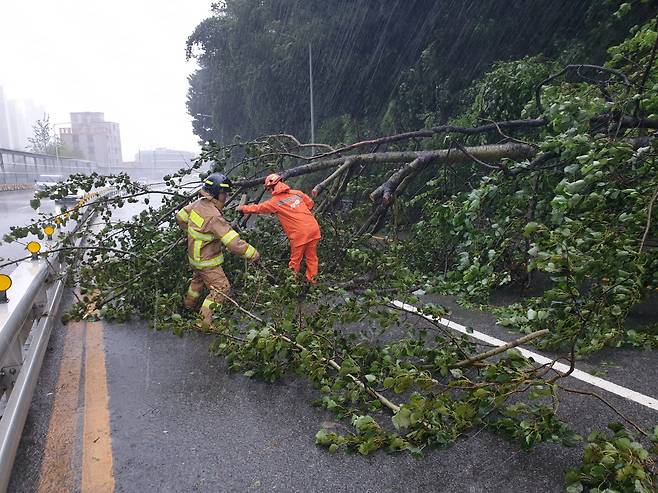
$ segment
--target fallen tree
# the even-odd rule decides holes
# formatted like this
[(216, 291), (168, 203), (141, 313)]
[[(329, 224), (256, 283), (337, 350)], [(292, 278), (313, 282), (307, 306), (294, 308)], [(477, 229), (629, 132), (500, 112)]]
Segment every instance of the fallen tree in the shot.
[[(164, 177), (164, 189), (153, 189), (123, 176), (78, 175), (36, 196), (36, 201), (66, 195), (73, 190), (114, 186), (116, 195), (85, 202), (54, 216), (43, 214), (33, 225), (14, 227), (6, 240), (19, 241), (53, 223), (64, 226), (90, 207), (98, 213), (97, 235), (86, 242), (84, 259), (75, 265), (73, 280), (81, 286), (80, 298), (67, 317), (100, 317), (124, 321), (138, 315), (156, 327), (183, 333), (197, 328), (195, 316), (180, 311), (189, 273), (179, 229), (170, 223), (177, 210), (195, 197), (192, 192), (208, 171), (224, 171), (234, 178), (237, 189), (225, 214), (265, 255), (256, 269), (227, 256), (225, 267), (236, 292), (215, 310), (212, 350), (225, 356), (228, 368), (271, 381), (293, 374), (303, 375), (318, 388), (320, 405), (353, 423), (354, 429), (344, 435), (321, 429), (315, 440), (333, 450), (344, 446), (364, 454), (382, 448), (419, 454), (429, 448), (445, 445), (481, 427), (499, 432), (526, 447), (548, 440), (572, 445), (578, 436), (558, 417), (560, 396), (574, 390), (561, 384), (564, 375), (525, 360), (512, 346), (526, 342), (557, 350), (574, 370), (578, 356), (609, 346), (657, 347), (658, 339), (651, 331), (626, 330), (625, 320), (632, 307), (657, 289), (657, 251), (648, 247), (656, 231), (655, 202), (658, 191), (658, 146), (655, 140), (655, 117), (644, 108), (658, 108), (658, 92), (639, 70), (639, 79), (620, 66), (609, 70), (587, 67), (611, 78), (561, 81), (561, 76), (581, 69), (572, 68), (547, 80), (538, 81), (541, 100), (526, 102), (527, 113), (538, 117), (468, 125), (446, 125), (343, 145), (306, 144), (286, 133), (223, 146), (211, 142), (191, 168)], [(248, 224), (229, 208), (244, 191), (260, 201), (262, 177), (273, 170), (315, 192), (323, 233), (321, 286), (308, 292), (280, 261), (288, 253), (277, 226), (268, 220)], [(501, 323), (532, 335), (513, 342), (505, 353), (479, 349), (472, 339), (447, 333), (441, 326), (390, 308), (391, 293), (421, 307), (422, 314), (447, 316), (446, 309), (426, 302), (429, 291), (454, 294), (466, 302), (486, 304), (491, 293), (502, 286), (530, 283), (529, 271), (551, 282), (539, 295), (497, 310)], [(632, 43), (621, 51), (637, 50), (633, 67), (653, 63), (652, 51)], [(651, 434), (641, 425), (614, 409), (648, 443)], [(636, 98), (628, 90), (642, 87), (640, 112), (628, 113)], [(117, 208), (137, 206), (132, 217), (118, 219)], [(61, 229), (59, 235), (72, 242), (76, 237)], [(382, 230), (387, 238), (372, 239), (372, 232)], [(394, 414), (389, 425), (382, 409)], [(640, 460), (644, 472), (654, 466)], [(658, 83), (653, 68), (648, 80)], [(608, 408), (604, 398), (592, 396)]]

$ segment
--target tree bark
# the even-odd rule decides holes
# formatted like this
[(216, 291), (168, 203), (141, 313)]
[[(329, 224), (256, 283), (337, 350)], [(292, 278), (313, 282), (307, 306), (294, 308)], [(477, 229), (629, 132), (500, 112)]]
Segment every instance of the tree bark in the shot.
[(431, 156), (422, 156), (416, 158), (410, 163), (404, 166), (399, 169), (381, 185), (370, 194), (371, 201), (376, 202), (381, 200), (383, 203), (388, 204), (392, 201), (392, 197), (399, 186), (406, 177), (422, 169), (427, 164), (431, 162), (435, 158)]
[(540, 337), (542, 337), (550, 332), (548, 329), (544, 329), (532, 333), (501, 346), (479, 354), (467, 359), (462, 360), (453, 365), (454, 368), (458, 368), (471, 365), (474, 363), (504, 352), (510, 349)]
[(329, 183), (333, 182), (336, 179), (346, 170), (353, 164), (357, 162), (358, 158), (352, 159), (346, 159), (344, 163), (330, 175), (321, 182), (319, 183), (312, 189), (311, 194), (314, 197), (318, 196), (325, 189)]
[(654, 129), (658, 129), (658, 119), (648, 119), (629, 116), (623, 116), (620, 118), (614, 115), (600, 115), (602, 116), (597, 116), (590, 119), (590, 125), (608, 125), (612, 122), (616, 127), (617, 125), (621, 128), (633, 128)]
[[(367, 164), (402, 163), (410, 162), (420, 158), (445, 161), (449, 164), (459, 164), (471, 161), (470, 157), (462, 153), (458, 153), (448, 149), (441, 150), (419, 151), (380, 152), (348, 156), (318, 161), (301, 165), (287, 170), (282, 173), (283, 180), (343, 165), (346, 160), (355, 158)], [(470, 154), (484, 161), (495, 161), (502, 158), (515, 159), (526, 159), (534, 156), (538, 152), (533, 146), (517, 143), (498, 144), (486, 145), (465, 148)], [(235, 182), (235, 186), (247, 188), (259, 185), (263, 179), (259, 177)]]
[(466, 135), (475, 135), (493, 132), (497, 132), (502, 129), (513, 130), (513, 129), (534, 128), (546, 126), (549, 121), (545, 118), (537, 118), (533, 119), (524, 119), (504, 121), (483, 125), (476, 127), (462, 127), (450, 125), (444, 125), (416, 131), (408, 132), (380, 138), (358, 142), (315, 157), (321, 159), (334, 155), (351, 151), (355, 149), (372, 145), (379, 146), (379, 145), (417, 138), (427, 138), (444, 133), (458, 133)]

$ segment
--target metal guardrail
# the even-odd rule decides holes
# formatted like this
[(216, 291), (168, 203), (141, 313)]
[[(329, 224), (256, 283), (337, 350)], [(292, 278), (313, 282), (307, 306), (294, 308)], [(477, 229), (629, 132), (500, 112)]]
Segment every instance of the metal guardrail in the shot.
[[(46, 297), (46, 286), (45, 282), (49, 267), (46, 261), (35, 261), (34, 272), (30, 273), (28, 269), (23, 269), (22, 275), (26, 281), (31, 280), (13, 310), (8, 322), (3, 325), (0, 333), (5, 335), (4, 340), (11, 340), (7, 347), (7, 351), (3, 353), (1, 379), (6, 401), (0, 422), (0, 491), (6, 491), (11, 475), (16, 454), (44, 357), (63, 291), (64, 280), (59, 280), (46, 311), (40, 302)], [(29, 307), (27, 317), (21, 322), (21, 310)], [(29, 335), (31, 339), (28, 350), (24, 352), (24, 345)], [(11, 287), (8, 296), (12, 299), (16, 294)], [(36, 329), (32, 330), (34, 321), (38, 321)], [(23, 263), (16, 271), (25, 266)]]
[[(43, 299), (44, 295), (43, 291), (49, 267), (45, 260), (30, 262), (24, 262), (17, 267), (12, 274), (12, 286), (7, 293), (9, 301), (0, 307), (0, 387), (4, 392), (10, 387), (4, 381), (7, 375), (7, 367), (19, 366), (21, 361), (15, 362), (16, 358), (20, 356), (20, 351), (16, 350), (17, 335), (21, 335), (22, 331), (31, 327), (34, 317), (38, 316), (43, 304), (39, 298)], [(23, 337), (21, 344), (26, 341)], [(34, 312), (31, 318), (30, 311)]]
[(66, 157), (0, 148), (0, 185), (32, 184), (37, 181), (49, 181), (40, 177), (44, 175), (60, 175), (65, 178), (72, 174), (89, 174), (95, 172), (101, 175), (117, 174), (121, 172), (127, 173), (134, 179), (141, 179), (145, 178), (161, 180), (164, 175), (172, 173), (185, 166), (185, 162), (173, 163), (169, 165), (161, 166), (154, 163), (150, 165), (141, 163), (139, 165), (122, 163), (116, 164), (108, 164)]
[(41, 174), (59, 174), (65, 176), (77, 173), (90, 173), (97, 170), (97, 163), (80, 159), (66, 158), (47, 154), (43, 154), (0, 148), (0, 183), (5, 184), (30, 183), (37, 181), (48, 181), (39, 179)]
[[(6, 292), (8, 301), (0, 306), (0, 492), (6, 491), (11, 475), (15, 458), (52, 329), (55, 323), (64, 288), (67, 273), (66, 266), (61, 265), (59, 251), (47, 259), (22, 261), (11, 274), (12, 285)], [(114, 190), (104, 189), (91, 192), (80, 203), (100, 196), (113, 195)], [(75, 231), (88, 219), (91, 211), (87, 210), (74, 230)], [(55, 250), (57, 245), (46, 245), (51, 249)], [(79, 239), (76, 246), (83, 240)], [(53, 286), (52, 281), (57, 278)]]
[(20, 183), (15, 183), (13, 184), (0, 184), (0, 192), (5, 191), (28, 190), (30, 190), (34, 188), (34, 184)]

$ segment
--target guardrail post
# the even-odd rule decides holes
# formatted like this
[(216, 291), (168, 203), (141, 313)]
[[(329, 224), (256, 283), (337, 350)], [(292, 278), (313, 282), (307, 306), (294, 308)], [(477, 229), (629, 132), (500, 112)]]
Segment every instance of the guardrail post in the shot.
[(16, 380), (18, 373), (23, 362), (23, 347), (33, 323), (33, 318), (28, 316), (23, 326), (10, 345), (0, 364), (0, 389), (5, 393), (12, 390)]

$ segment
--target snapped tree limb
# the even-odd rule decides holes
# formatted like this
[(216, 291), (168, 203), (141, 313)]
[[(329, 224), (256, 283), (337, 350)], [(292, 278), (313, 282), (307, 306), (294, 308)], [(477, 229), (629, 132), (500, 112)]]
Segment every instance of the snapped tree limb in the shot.
[[(427, 151), (414, 151), (380, 152), (361, 154), (317, 161), (290, 168), (282, 173), (283, 180), (343, 165), (347, 159), (357, 158), (361, 162), (367, 164), (384, 164), (405, 163), (413, 161), (418, 158), (425, 158), (455, 164), (469, 162), (470, 158), (462, 153), (451, 152), (447, 149)], [(537, 151), (534, 147), (517, 143), (508, 143), (504, 144), (494, 144), (470, 147), (465, 148), (470, 154), (482, 160), (493, 161), (504, 158), (513, 159), (525, 159), (534, 156)], [(246, 188), (252, 187), (260, 184), (263, 180), (259, 177), (247, 180), (240, 180), (235, 182), (236, 186)]]
[(328, 185), (336, 179), (346, 170), (351, 166), (358, 161), (358, 156), (353, 158), (349, 158), (330, 175), (321, 182), (319, 183), (312, 189), (311, 194), (314, 197), (318, 196)]
[(420, 170), (426, 165), (430, 163), (436, 157), (432, 156), (419, 156), (411, 162), (397, 170), (392, 176), (370, 194), (370, 198), (373, 202), (382, 201), (385, 205), (390, 203), (395, 192), (406, 177)]
[(538, 84), (535, 89), (535, 101), (539, 114), (543, 114), (544, 110), (541, 100), (541, 90), (543, 86), (547, 85), (559, 77), (567, 73), (576, 72), (576, 74), (582, 77), (582, 70), (588, 70), (597, 73), (607, 73), (618, 77), (626, 87), (626, 92), (630, 91), (631, 83), (626, 74), (618, 70), (591, 64), (572, 64), (566, 66), (558, 72), (548, 77)]
[(416, 131), (402, 133), (370, 140), (360, 141), (314, 157), (314, 159), (324, 159), (330, 156), (347, 152), (363, 147), (374, 145), (380, 145), (413, 139), (434, 137), (439, 134), (448, 133), (457, 133), (465, 135), (476, 135), (494, 132), (498, 132), (502, 129), (508, 130), (543, 127), (548, 124), (548, 120), (544, 118), (537, 118), (533, 119), (523, 119), (495, 122), (475, 127), (463, 127), (451, 125), (444, 125)]
[(537, 338), (542, 337), (550, 332), (548, 329), (544, 329), (532, 333), (501, 346), (460, 361), (454, 365), (455, 368), (459, 368), (472, 365), (476, 362), (486, 359), (501, 353)]
[(658, 129), (658, 119), (652, 119), (640, 118), (632, 116), (620, 116), (622, 117), (611, 115), (600, 115), (602, 116), (597, 116), (590, 119), (590, 125), (594, 126), (599, 125), (610, 125), (611, 123), (615, 125), (615, 127), (630, 129), (634, 128), (651, 129)]

